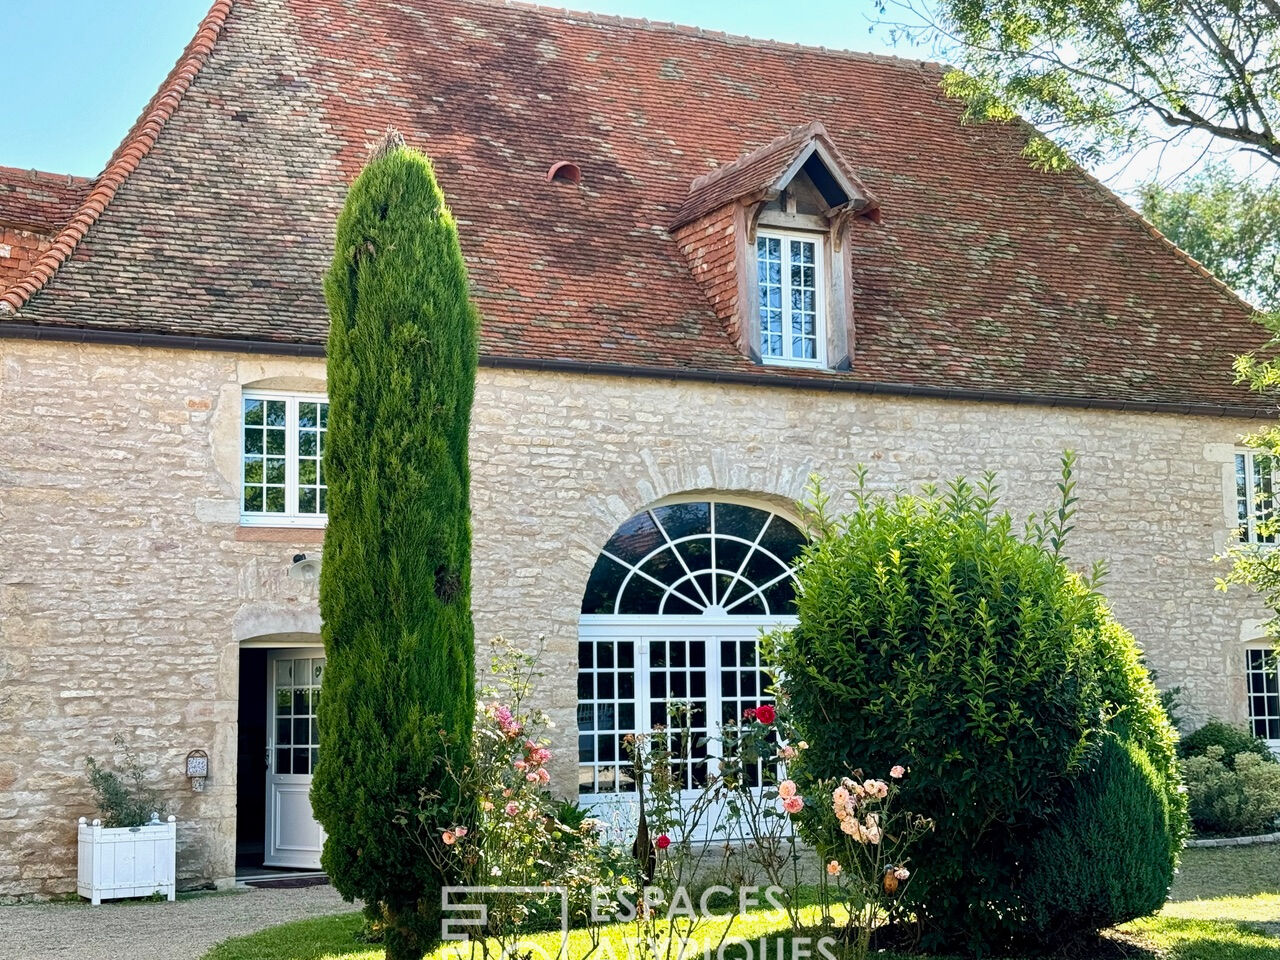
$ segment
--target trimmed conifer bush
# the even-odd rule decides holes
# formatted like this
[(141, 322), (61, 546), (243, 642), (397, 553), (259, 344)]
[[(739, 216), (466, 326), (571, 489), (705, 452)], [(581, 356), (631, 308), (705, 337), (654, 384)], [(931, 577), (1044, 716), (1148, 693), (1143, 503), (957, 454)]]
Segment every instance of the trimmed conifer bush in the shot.
[[(911, 896), (929, 948), (986, 952), (1007, 949), (1035, 929), (1035, 917), (1021, 895), (1041, 832), (1061, 812), (1077, 778), (1086, 772), (1110, 721), (1155, 756), (1163, 803), (1178, 795), (1172, 731), (1128, 633), (1115, 624), (1093, 583), (1070, 571), (1060, 557), (1074, 508), (1068, 456), (1059, 511), (1018, 535), (1007, 512), (999, 512), (992, 479), (976, 487), (963, 480), (923, 495), (872, 496), (861, 483), (849, 515), (833, 520), (819, 491), (812, 500), (814, 536), (799, 566), (798, 626), (775, 637), (771, 648), (799, 734), (810, 744), (794, 774), (803, 791), (814, 781), (902, 764), (910, 769), (900, 800), (905, 808), (935, 819), (937, 829), (916, 848)], [(1185, 828), (1175, 811), (1154, 870), (1164, 869)], [(1132, 849), (1133, 855), (1152, 856), (1148, 843)]]
[(1110, 733), (1104, 737), (1096, 757), (1066, 791), (1061, 811), (1033, 843), (1030, 873), (1021, 888), (1029, 919), (1041, 935), (1056, 938), (1092, 932), (1153, 913), (1164, 904), (1176, 865), (1176, 852), (1169, 843), (1176, 830), (1172, 823), (1167, 778), (1158, 771), (1143, 748)]
[(330, 491), (319, 597), (327, 659), (319, 711), (320, 751), (312, 788), (313, 809), (328, 834), (321, 862), (343, 897), (364, 900), (384, 931), (387, 958), (418, 960), (439, 935), (440, 885), (448, 881), (414, 843), (402, 820), (424, 789), (440, 791), (458, 808), (457, 822), (466, 823), (468, 798), (446, 796), (467, 759), (475, 706), (473, 629), (470, 608), (470, 531), (468, 434), (477, 360), (476, 321), (455, 226), (428, 160), (390, 133), (351, 187), (337, 230), (334, 260), (324, 284), (332, 321), (328, 343), (329, 426), (323, 465)]

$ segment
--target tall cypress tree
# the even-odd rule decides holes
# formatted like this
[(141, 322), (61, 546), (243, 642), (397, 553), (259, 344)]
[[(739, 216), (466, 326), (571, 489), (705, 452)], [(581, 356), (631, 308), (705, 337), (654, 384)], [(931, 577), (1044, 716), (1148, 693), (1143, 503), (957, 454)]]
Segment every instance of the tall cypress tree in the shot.
[(440, 885), (449, 881), (417, 849), (398, 816), (418, 803), (420, 789), (452, 790), (446, 764), (460, 768), (468, 755), (475, 699), (473, 628), (470, 607), (470, 529), (468, 435), (477, 361), (476, 322), (455, 225), (429, 162), (390, 130), (352, 186), (338, 222), (334, 260), (324, 282), (331, 322), (328, 344), (329, 419), (324, 464), (329, 490), (320, 597), (327, 662), (319, 711), (320, 753), (311, 791), (314, 812), (328, 834), (321, 862), (343, 897), (360, 899), (384, 925), (388, 960), (418, 960), (439, 934)]

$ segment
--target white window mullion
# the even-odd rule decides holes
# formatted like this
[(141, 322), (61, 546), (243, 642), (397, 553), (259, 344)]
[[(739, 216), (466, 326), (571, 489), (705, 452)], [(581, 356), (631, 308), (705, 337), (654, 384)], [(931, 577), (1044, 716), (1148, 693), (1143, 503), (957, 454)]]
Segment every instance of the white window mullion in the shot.
[(1248, 499), (1247, 513), (1248, 521), (1248, 541), (1252, 543), (1260, 542), (1257, 531), (1257, 513), (1258, 509), (1256, 479), (1255, 471), (1256, 465), (1252, 452), (1244, 455), (1246, 475), (1246, 495)]
[(295, 396), (287, 399), (286, 416), (286, 503), (286, 513), (291, 516), (296, 516), (298, 512), (298, 444), (297, 437), (299, 417), (298, 400)]
[[(650, 662), (648, 637), (642, 634), (637, 634), (635, 642), (636, 646), (634, 661), (636, 665), (636, 698), (637, 706), (636, 727), (637, 731), (652, 731), (652, 724), (650, 717)], [(642, 786), (637, 783), (637, 790)]]
[[(721, 662), (720, 653), (720, 636), (706, 636), (704, 640), (706, 646), (705, 659), (707, 667), (706, 690), (706, 702), (708, 732), (718, 729), (723, 720), (723, 708)], [(708, 765), (710, 770), (712, 760), (716, 760), (715, 771), (719, 771), (719, 762), (723, 757), (722, 743), (719, 737), (709, 738), (708, 749)]]
[(795, 354), (791, 348), (791, 324), (795, 324), (795, 319), (791, 315), (791, 247), (794, 242), (789, 236), (782, 240), (782, 356), (790, 360), (795, 360)]

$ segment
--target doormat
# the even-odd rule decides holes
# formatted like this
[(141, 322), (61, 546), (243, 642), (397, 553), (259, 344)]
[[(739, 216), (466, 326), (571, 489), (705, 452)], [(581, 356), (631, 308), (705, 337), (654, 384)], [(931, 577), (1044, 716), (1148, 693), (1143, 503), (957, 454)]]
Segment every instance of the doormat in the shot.
[(288, 877), (255, 879), (244, 881), (245, 885), (252, 887), (266, 889), (290, 889), (329, 885), (329, 878), (323, 875), (318, 876)]

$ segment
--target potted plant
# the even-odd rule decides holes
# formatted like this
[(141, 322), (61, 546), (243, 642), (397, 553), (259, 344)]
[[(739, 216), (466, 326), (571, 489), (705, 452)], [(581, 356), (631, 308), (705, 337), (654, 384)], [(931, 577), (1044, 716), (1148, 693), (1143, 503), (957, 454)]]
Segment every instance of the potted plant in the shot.
[(119, 772), (104, 767), (91, 757), (85, 759), (88, 775), (101, 816), (89, 823), (85, 817), (79, 818), (77, 893), (95, 905), (106, 899), (162, 895), (170, 901), (175, 900), (176, 818), (171, 815), (164, 821), (165, 805), (157, 791), (146, 784), (144, 768), (118, 735), (114, 742), (123, 754), (124, 762)]

